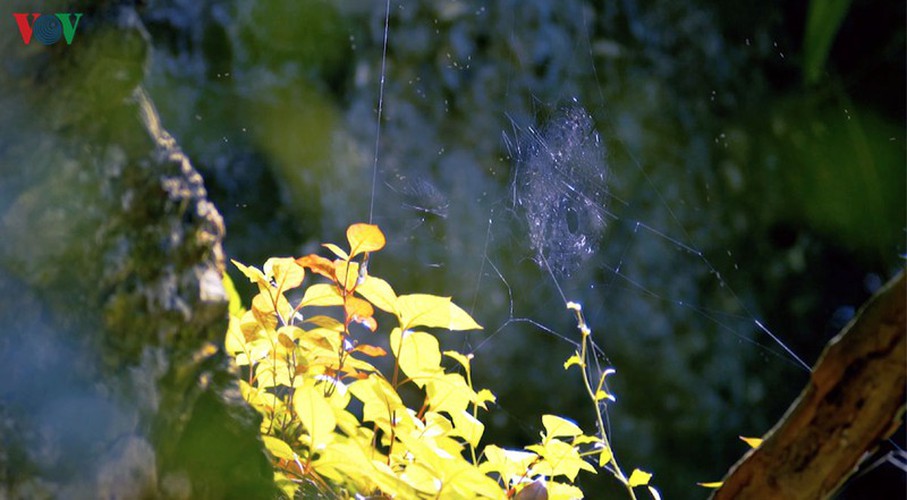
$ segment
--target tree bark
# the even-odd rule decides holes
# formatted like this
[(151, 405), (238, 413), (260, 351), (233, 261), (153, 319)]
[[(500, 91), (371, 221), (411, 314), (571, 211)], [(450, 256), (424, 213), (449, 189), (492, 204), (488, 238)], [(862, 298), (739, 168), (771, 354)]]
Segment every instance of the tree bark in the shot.
[(856, 468), (863, 457), (898, 428), (904, 413), (907, 378), (907, 353), (905, 276), (903, 270), (864, 305), (853, 320), (829, 343), (812, 371), (810, 383), (767, 436), (759, 448), (752, 450), (733, 466), (714, 495), (715, 499), (810, 499), (827, 497), (839, 488)]

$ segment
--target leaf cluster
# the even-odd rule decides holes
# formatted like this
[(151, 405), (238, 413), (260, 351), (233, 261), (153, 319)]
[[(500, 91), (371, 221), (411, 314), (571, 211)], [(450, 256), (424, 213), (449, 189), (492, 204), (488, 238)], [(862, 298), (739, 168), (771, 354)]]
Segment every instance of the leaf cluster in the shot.
[[(368, 273), (369, 256), (385, 247), (385, 236), (375, 224), (353, 224), (347, 229), (348, 250), (331, 243), (323, 245), (334, 257), (269, 258), (261, 269), (233, 262), (258, 289), (248, 310), (233, 306), (224, 348), (242, 370), (241, 389), (244, 398), (262, 414), (261, 435), (274, 463), (275, 479), (288, 497), (314, 490), (327, 497), (472, 498), (583, 498), (583, 493), (574, 483), (580, 470), (592, 473), (606, 467), (631, 490), (649, 481), (637, 471), (628, 480), (620, 473), (605, 436), (587, 435), (569, 419), (545, 414), (539, 442), (516, 451), (488, 444), (480, 449), (484, 428), (478, 414), (496, 400), (491, 391), (474, 387), (469, 355), (454, 351), (442, 351), (433, 330), (462, 331), (481, 329), (472, 317), (449, 298), (425, 294), (397, 294), (389, 283)], [(414, 386), (422, 403), (408, 406), (399, 392), (404, 386)], [(385, 311), (394, 324), (380, 330), (375, 310)], [(390, 358), (393, 367), (386, 375), (374, 365), (379, 358)], [(582, 351), (564, 366), (583, 365)], [(378, 342), (379, 330), (387, 331), (387, 342)], [(390, 354), (378, 344), (390, 345)]]

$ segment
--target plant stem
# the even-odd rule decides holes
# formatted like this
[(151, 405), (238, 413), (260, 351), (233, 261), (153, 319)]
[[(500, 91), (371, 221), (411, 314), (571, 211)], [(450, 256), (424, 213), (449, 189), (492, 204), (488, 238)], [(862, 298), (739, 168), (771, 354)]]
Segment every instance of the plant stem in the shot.
[(581, 362), (580, 366), (584, 385), (596, 409), (596, 413), (597, 423), (601, 437), (602, 445), (611, 450), (611, 454), (610, 463), (614, 470), (614, 474), (621, 483), (625, 485), (631, 499), (636, 500), (635, 492), (629, 484), (618, 463), (614, 451), (611, 447), (605, 431), (604, 421), (601, 409), (597, 397), (596, 391), (593, 390), (588, 373), (588, 364), (587, 360), (588, 354), (588, 340), (591, 335), (591, 331), (585, 321), (582, 312), (582, 308), (580, 304), (573, 302), (568, 302), (567, 307), (575, 312), (578, 324), (578, 328), (582, 334), (581, 347), (581, 351), (579, 357)]

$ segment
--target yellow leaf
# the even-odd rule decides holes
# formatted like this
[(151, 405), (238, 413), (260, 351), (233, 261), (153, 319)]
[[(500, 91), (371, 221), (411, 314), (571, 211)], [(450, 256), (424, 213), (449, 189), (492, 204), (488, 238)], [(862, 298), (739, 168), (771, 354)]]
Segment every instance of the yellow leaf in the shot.
[(386, 312), (395, 313), (395, 304), (397, 300), (397, 296), (393, 289), (385, 280), (367, 275), (362, 282), (357, 285), (356, 292), (370, 302), (376, 307)]
[(284, 473), (275, 471), (274, 476), (274, 483), (283, 493), (286, 498), (295, 498), (297, 490), (299, 489), (299, 484), (289, 479)]
[(347, 296), (344, 305), (345, 312), (348, 317), (361, 320), (372, 317), (374, 314), (374, 309), (368, 301), (352, 296)]
[(321, 245), (326, 248), (327, 248), (339, 258), (345, 260), (349, 260), (349, 255), (337, 245), (330, 243), (326, 243)]
[(310, 387), (302, 387), (296, 389), (293, 399), (293, 408), (309, 435), (312, 450), (321, 450), (331, 441), (336, 424), (334, 413), (330, 404), (326, 401), (322, 392)]
[(290, 350), (295, 349), (296, 345), (292, 339), (283, 333), (278, 333), (278, 341), (285, 349)]
[(764, 439), (756, 438), (740, 436), (738, 437), (753, 449), (757, 449), (762, 443)]
[(294, 460), (295, 454), (290, 446), (282, 440), (272, 436), (266, 435), (262, 435), (263, 441), (268, 451), (276, 458), (287, 460)]
[(300, 346), (304, 346), (306, 350), (310, 350), (318, 348), (326, 350), (334, 355), (338, 352), (342, 341), (342, 336), (340, 332), (323, 328), (317, 328), (307, 331), (305, 331), (303, 335), (298, 338)]
[(338, 259), (333, 262), (336, 279), (337, 284), (344, 287), (346, 291), (351, 291), (357, 287), (359, 278), (359, 263), (355, 262), (350, 262)]
[(372, 317), (367, 317), (363, 318), (357, 317), (353, 319), (359, 323), (366, 327), (369, 331), (374, 332), (378, 329), (377, 321)]
[(396, 304), (396, 309), (402, 328), (406, 330), (418, 326), (437, 327), (452, 330), (462, 330), (481, 329), (482, 327), (476, 323), (470, 315), (451, 301), (450, 297), (443, 297), (426, 294), (410, 294), (397, 297)]
[(460, 412), (451, 414), (454, 425), (454, 431), (450, 434), (459, 436), (466, 440), (473, 448), (477, 447), (480, 440), (484, 432), (485, 426), (469, 412), (465, 410)]
[(311, 317), (305, 319), (305, 322), (313, 324), (322, 328), (337, 332), (343, 332), (344, 330), (343, 324), (336, 319), (328, 316), (319, 315)]
[(347, 230), (347, 238), (350, 245), (350, 258), (355, 257), (362, 253), (378, 251), (384, 247), (386, 242), (385, 237), (377, 225), (358, 223), (350, 226)]
[(233, 281), (227, 273), (225, 272), (222, 279), (225, 291), (228, 297), (229, 309), (229, 314), (233, 316), (241, 316), (245, 312), (242, 303), (241, 299), (236, 289)]
[(357, 491), (371, 491), (379, 488), (383, 494), (394, 495), (398, 498), (418, 498), (417, 493), (403, 482), (386, 465), (378, 469), (377, 464), (386, 459), (382, 455), (371, 447), (366, 440), (364, 445), (361, 441), (339, 437), (334, 443), (323, 451), (313, 462), (315, 468), (318, 473), (340, 483), (350, 482)]
[(343, 300), (336, 286), (325, 283), (313, 284), (307, 288), (300, 305), (304, 307), (309, 306), (332, 306), (343, 305)]
[(233, 356), (244, 351), (244, 347), (246, 342), (240, 327), (240, 320), (234, 316), (230, 316), (228, 326), (228, 330), (225, 339), (224, 349), (229, 355)]
[[(251, 311), (258, 324), (269, 331), (273, 331), (276, 327), (278, 323), (278, 319), (275, 313), (275, 309), (273, 299), (266, 294), (266, 292), (262, 292), (253, 297), (251, 307)], [(280, 294), (281, 302), (281, 309), (285, 312), (292, 312), (287, 310), (289, 304), (284, 297)]]
[(577, 365), (581, 367), (583, 366), (583, 365), (578, 355), (579, 354), (575, 354), (571, 356), (570, 356), (563, 365), (565, 370), (567, 370), (570, 366)]
[(616, 398), (611, 394), (607, 392), (602, 390), (598, 390), (595, 395), (595, 401), (600, 401), (606, 399), (607, 399), (611, 401), (616, 401)]
[(718, 482), (698, 483), (696, 484), (702, 487), (714, 489), (720, 488), (723, 484), (723, 482)]
[(257, 283), (260, 288), (267, 288), (269, 284), (263, 273), (253, 266), (246, 266), (235, 260), (230, 261), (253, 283)]
[(272, 330), (277, 327), (277, 319), (275, 312), (285, 321), (289, 320), (293, 313), (293, 307), (284, 295), (271, 288), (267, 288), (254, 297), (252, 297), (252, 311), (260, 324), (264, 327)]
[(475, 399), (475, 404), (479, 407), (487, 410), (486, 402), (490, 402), (492, 403), (496, 402), (496, 398), (490, 390), (486, 389), (479, 390)]
[(461, 374), (439, 372), (439, 374), (426, 379), (425, 387), (427, 403), (432, 410), (438, 412), (445, 411), (451, 414), (466, 410), (471, 401), (475, 400), (476, 394), (467, 384)]
[(405, 471), (400, 474), (400, 478), (416, 489), (428, 493), (427, 496), (436, 497), (441, 484), (435, 474), (426, 467), (419, 463), (412, 463), (406, 467)]
[(553, 439), (545, 443), (527, 446), (526, 449), (536, 452), (545, 459), (532, 468), (532, 474), (540, 474), (550, 476), (565, 475), (572, 483), (581, 469), (593, 473), (597, 472), (593, 466), (581, 458), (577, 450), (569, 444), (559, 440)]
[(329, 403), (334, 410), (334, 414), (340, 426), (340, 418), (348, 418), (342, 414), (349, 402), (351, 396), (345, 383), (333, 377), (322, 375), (318, 375), (314, 377), (307, 377), (296, 384), (296, 388), (305, 387), (312, 388), (318, 393), (324, 396), (325, 401)]
[(485, 475), (475, 467), (462, 460), (452, 461), (453, 467), (447, 467), (443, 474), (446, 479), (443, 483), (445, 488), (441, 490), (439, 498), (479, 498), (502, 499), (506, 498), (498, 482)]
[(440, 364), (441, 356), (438, 340), (432, 335), (423, 332), (413, 331), (403, 331), (399, 328), (395, 328), (390, 335), (390, 345), (401, 370), (420, 387), (424, 386), (426, 382), (425, 378), (435, 376), (441, 372)]
[(363, 411), (362, 422), (369, 421), (379, 424), (389, 424), (393, 414), (404, 406), (399, 396), (386, 379), (379, 375), (373, 374), (364, 379), (355, 381), (348, 386), (349, 392), (363, 403)]
[(247, 343), (265, 335), (265, 325), (259, 324), (258, 315), (253, 311), (246, 311), (242, 316), (240, 320), (240, 328), (244, 338)]
[(647, 485), (652, 476), (651, 474), (646, 472), (639, 469), (634, 469), (630, 476), (628, 480), (628, 486), (633, 487)]
[(583, 434), (575, 437), (570, 443), (574, 446), (578, 446), (586, 444), (594, 443), (598, 444), (601, 443), (601, 439), (597, 437)]
[(455, 360), (464, 367), (467, 374), (471, 373), (470, 372), (470, 361), (472, 358), (472, 354), (466, 355), (453, 350), (443, 351), (443, 355), (447, 356)]
[(548, 495), (548, 500), (575, 500), (584, 498), (584, 495), (581, 489), (575, 486), (555, 481), (550, 481), (547, 483)]
[(355, 352), (359, 352), (367, 356), (374, 357), (379, 357), (384, 356), (387, 354), (385, 350), (380, 347), (367, 344), (359, 344), (353, 349)]
[(296, 259), (297, 265), (308, 268), (314, 272), (335, 281), (334, 266), (333, 262), (330, 260), (315, 254), (310, 254)]
[(488, 445), (484, 447), (483, 452), (485, 459), (479, 466), (480, 470), (486, 474), (494, 472), (499, 474), (505, 484), (509, 484), (513, 481), (518, 480), (523, 477), (532, 462), (537, 459), (537, 454), (519, 450), (511, 450), (503, 449), (495, 445)]
[(269, 356), (261, 360), (255, 367), (255, 379), (259, 387), (264, 388), (268, 387), (287, 386), (291, 386), (290, 375), (290, 371), (286, 361), (279, 359), (275, 361), (274, 357)]
[(603, 468), (612, 461), (613, 455), (610, 447), (603, 447), (603, 448), (599, 455), (599, 466)]
[(281, 291), (286, 291), (300, 286), (304, 280), (305, 272), (304, 268), (296, 264), (295, 259), (287, 257), (288, 258), (270, 258), (264, 263), (263, 270), (267, 278), (273, 279)]
[(246, 344), (244, 352), (237, 354), (237, 364), (241, 365), (253, 364), (258, 362), (268, 356), (271, 351), (271, 342), (265, 338), (258, 338)]
[(553, 415), (543, 415), (542, 418), (543, 425), (546, 430), (546, 438), (549, 439), (562, 436), (571, 437), (582, 435), (582, 430), (574, 423), (564, 418)]

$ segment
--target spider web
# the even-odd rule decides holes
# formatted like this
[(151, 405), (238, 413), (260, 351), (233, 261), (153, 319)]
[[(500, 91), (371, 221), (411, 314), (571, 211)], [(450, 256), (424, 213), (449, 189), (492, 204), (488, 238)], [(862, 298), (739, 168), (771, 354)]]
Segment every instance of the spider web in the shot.
[(556, 278), (568, 277), (596, 253), (606, 224), (607, 190), (607, 170), (603, 146), (589, 114), (575, 100), (570, 106), (559, 110), (540, 132), (531, 126), (517, 130), (517, 137), (507, 143), (516, 164), (514, 170), (514, 205), (523, 209), (528, 225), (528, 235), (538, 263), (550, 269)]
[[(689, 203), (674, 186), (658, 186), (662, 180), (649, 173), (638, 151), (647, 140), (639, 133), (617, 133), (621, 117), (606, 119), (608, 100), (601, 90), (591, 93), (592, 112), (583, 107), (576, 88), (547, 89), (544, 80), (584, 80), (600, 84), (594, 61), (599, 50), (589, 39), (585, 5), (571, 4), (551, 15), (575, 20), (564, 33), (554, 33), (552, 46), (572, 55), (565, 61), (546, 60), (542, 78), (514, 76), (505, 81), (497, 106), (452, 103), (441, 90), (444, 86), (417, 77), (404, 82), (394, 76), (394, 55), (412, 33), (405, 28), (383, 32), (391, 48), (390, 74), (381, 61), (379, 108), (387, 114), (387, 121), (377, 120), (377, 130), (384, 142), (376, 145), (371, 219), (405, 242), (391, 251), (408, 255), (399, 268), (438, 284), (435, 292), (471, 298), (470, 309), (487, 330), (464, 341), (460, 347), (477, 355), (477, 370), (491, 381), (506, 377), (506, 366), (524, 366), (524, 390), (509, 388), (490, 426), (492, 434), (515, 437), (504, 429), (515, 426), (531, 437), (539, 425), (518, 414), (515, 398), (541, 399), (533, 414), (582, 407), (582, 396), (562, 389), (568, 382), (559, 373), (562, 361), (578, 346), (579, 335), (564, 304), (573, 299), (584, 304), (594, 333), (595, 372), (623, 364), (623, 353), (637, 349), (670, 349), (673, 343), (658, 340), (672, 334), (684, 342), (705, 342), (691, 349), (709, 366), (704, 371), (726, 370), (729, 380), (746, 378), (744, 366), (757, 357), (766, 369), (805, 380), (809, 366), (759, 318), (721, 273), (738, 270), (730, 248), (719, 263), (696, 243), (715, 218), (687, 222), (674, 206)], [(664, 405), (687, 421), (713, 417), (729, 404), (756, 404), (765, 396), (766, 386), (697, 389), (696, 373), (677, 373), (683, 393), (704, 393), (703, 400), (666, 395)], [(658, 446), (645, 430), (654, 420), (625, 424), (619, 416), (607, 430), (619, 453), (627, 449), (624, 439), (635, 440), (634, 461), (657, 454)], [(471, 52), (453, 37), (446, 53), (449, 86), (469, 92), (475, 88), (458, 87), (457, 76), (479, 72)], [(485, 132), (465, 133), (455, 139), (442, 136), (446, 122), (458, 123), (457, 107), (474, 117), (494, 115), (498, 134)], [(628, 381), (620, 383), (616, 394), (648, 391), (648, 379), (636, 361)], [(518, 6), (508, 4), (497, 14), (514, 23), (524, 23)], [(514, 29), (500, 38), (515, 52), (524, 43)], [(676, 352), (652, 351), (649, 364), (661, 358), (683, 365)], [(461, 14), (480, 24), (492, 13), (482, 7)], [(767, 429), (740, 428), (753, 423), (737, 419), (725, 426), (756, 435)], [(413, 16), (404, 4), (390, 3), (392, 16)], [(722, 389), (734, 393), (733, 403), (713, 401)], [(684, 329), (708, 331), (704, 337), (685, 339)], [(619, 161), (609, 165), (606, 142), (611, 144)], [(589, 429), (591, 412), (574, 416)], [(717, 344), (718, 359), (707, 354)], [(720, 474), (733, 461), (715, 467)], [(677, 409), (683, 404), (699, 405), (695, 408)], [(660, 406), (635, 403), (657, 411)], [(495, 146), (487, 138), (502, 137)], [(723, 445), (710, 446), (727, 454)], [(475, 228), (485, 228), (477, 239)]]
[[(766, 291), (784, 291), (785, 277), (827, 272), (811, 264), (813, 241), (772, 225), (765, 214), (777, 209), (784, 163), (758, 156), (760, 131), (738, 121), (736, 113), (767, 95), (758, 67), (790, 64), (791, 44), (767, 31), (725, 34), (713, 11), (688, 3), (661, 1), (652, 3), (521, 0), (386, 2), (243, 2), (206, 4), (214, 21), (185, 29), (182, 0), (152, 11), (152, 29), (171, 33), (176, 46), (201, 47), (206, 64), (186, 64), (183, 52), (169, 58), (155, 51), (160, 111), (175, 135), (203, 168), (222, 209), (229, 226), (228, 250), (241, 261), (256, 262), (266, 255), (316, 252), (321, 241), (340, 241), (349, 222), (371, 220), (388, 235), (388, 248), (374, 258), (369, 269), (399, 290), (451, 295), (485, 327), (484, 331), (441, 338), (447, 347), (474, 353), (475, 380), (497, 393), (499, 405), (486, 419), (487, 441), (517, 448), (537, 439), (540, 413), (554, 413), (574, 418), (588, 433), (594, 430), (593, 412), (576, 373), (561, 370), (581, 338), (565, 302), (580, 302), (592, 330), (597, 371), (614, 366), (609, 434), (624, 468), (648, 468), (667, 497), (702, 496), (693, 482), (716, 480), (745, 450), (735, 436), (763, 434), (808, 378), (808, 368), (826, 339), (853, 315), (846, 307), (828, 310), (829, 326), (785, 323), (786, 311), (808, 308), (793, 290), (775, 302), (765, 300)], [(288, 15), (325, 20), (302, 37), (281, 20)], [(320, 81), (299, 59), (350, 71)], [(249, 188), (268, 178), (262, 164), (279, 169), (280, 186), (268, 185), (265, 193)], [(866, 278), (865, 295), (883, 280), (863, 270), (853, 283)], [(233, 51), (214, 51), (218, 36), (230, 41)], [(243, 119), (241, 130), (229, 131), (220, 124)], [(327, 38), (301, 50), (306, 37)], [(205, 75), (217, 84), (200, 92)], [(241, 108), (210, 105), (229, 99)]]

